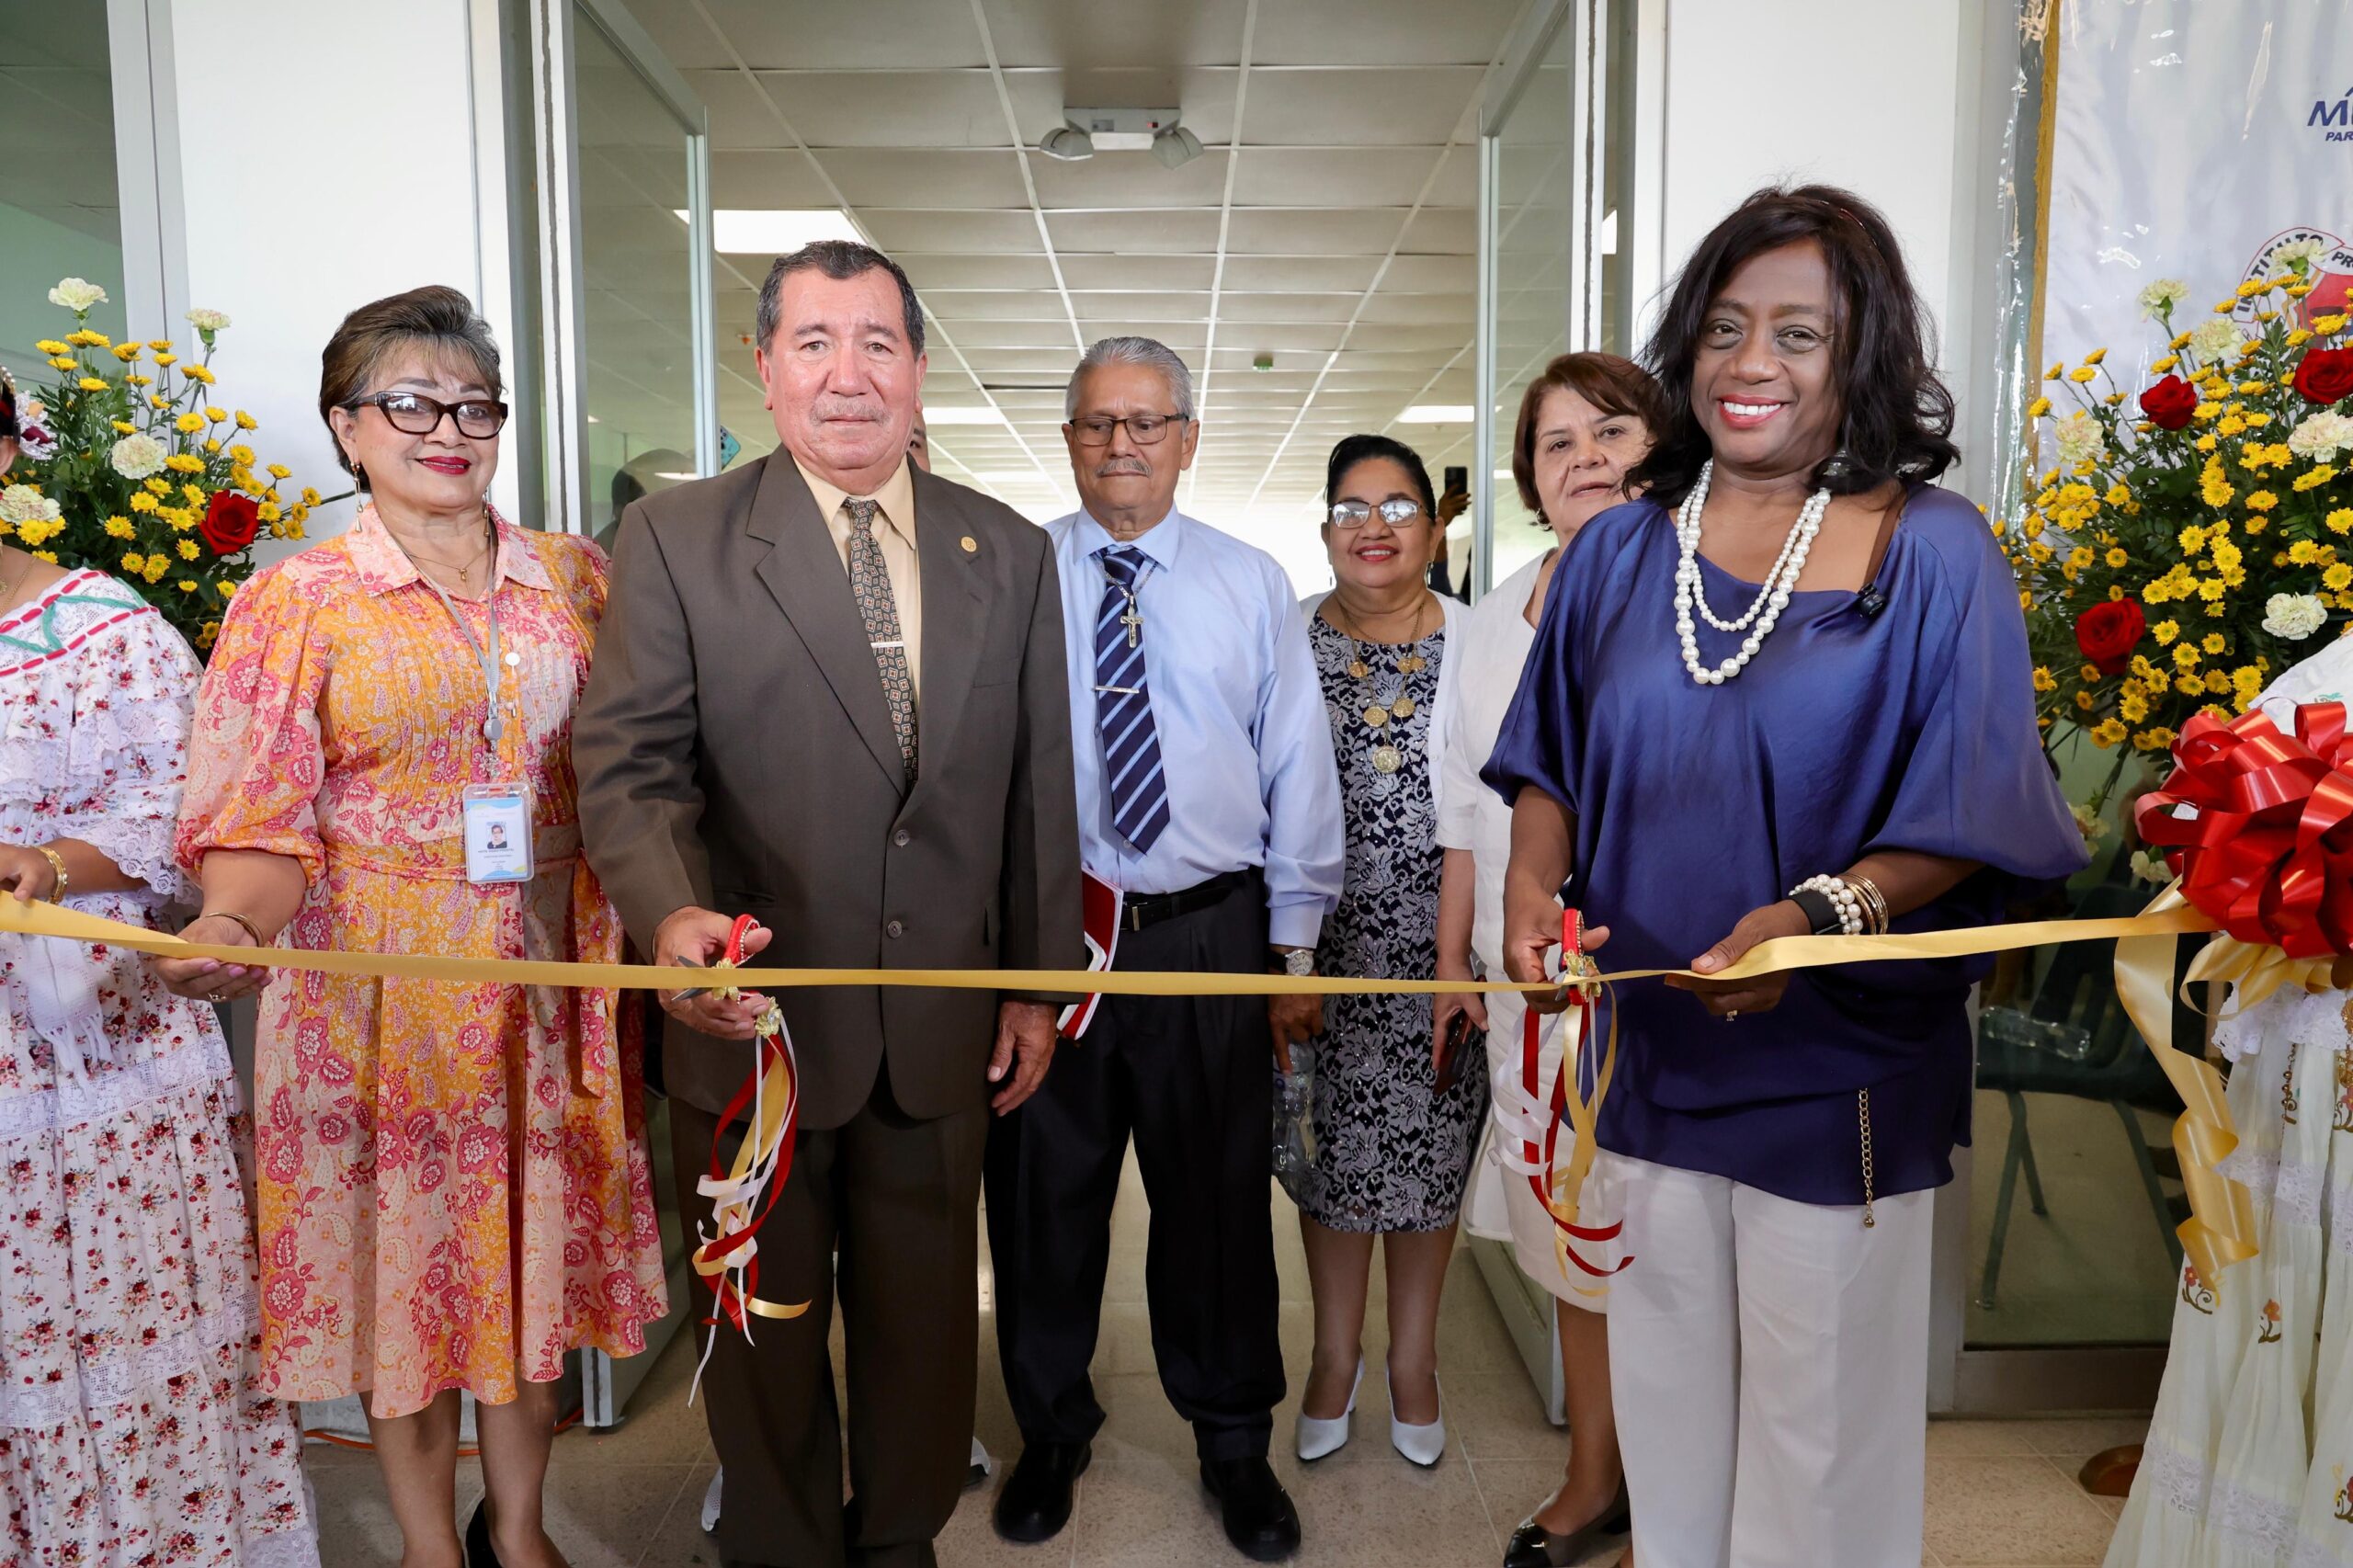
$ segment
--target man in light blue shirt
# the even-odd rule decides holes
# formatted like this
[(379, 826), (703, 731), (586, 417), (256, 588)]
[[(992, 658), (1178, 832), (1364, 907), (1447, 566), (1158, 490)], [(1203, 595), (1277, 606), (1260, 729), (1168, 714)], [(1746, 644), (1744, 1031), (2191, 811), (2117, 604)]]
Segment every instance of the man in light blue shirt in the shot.
[[(1114, 966), (1121, 970), (1312, 972), (1313, 948), (1342, 890), (1345, 847), (1340, 791), (1324, 699), (1293, 588), (1272, 557), (1176, 510), (1174, 493), (1199, 441), (1189, 371), (1165, 345), (1128, 336), (1090, 347), (1069, 384), (1064, 431), (1084, 509), (1051, 525), (1064, 607), (1083, 866), (1125, 895)], [(1153, 1212), (1145, 1272), (1155, 1357), (1170, 1403), (1194, 1426), (1202, 1474), (1235, 1548), (1262, 1562), (1290, 1556), (1301, 1540), (1297, 1513), (1267, 1462), (1272, 1410), (1284, 1395), (1268, 1188), (1275, 1038), (1302, 1041), (1322, 1027), (1316, 997), (1104, 997), (1080, 1045), (1063, 1052), (1037, 1095), (992, 1128), (986, 1185), (1001, 1360), (1026, 1449), (995, 1506), (996, 1528), (1012, 1540), (1042, 1541), (1061, 1530), (1103, 1414), (1088, 1380), (1108, 1260), (1109, 1219), (1131, 1131)]]

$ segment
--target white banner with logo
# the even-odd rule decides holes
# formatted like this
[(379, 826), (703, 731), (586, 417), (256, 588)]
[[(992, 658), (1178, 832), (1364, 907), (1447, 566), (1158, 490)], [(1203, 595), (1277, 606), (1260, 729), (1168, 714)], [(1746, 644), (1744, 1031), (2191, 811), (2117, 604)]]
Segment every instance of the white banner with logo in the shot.
[(2268, 274), (2270, 253), (2290, 241), (2320, 239), (2319, 286), (2301, 304), (2306, 315), (2344, 310), (2353, 289), (2353, 4), (2333, 0), (2062, 0), (2053, 27), (2059, 60), (2046, 234), (2042, 358), (2075, 360), (2095, 347), (2112, 347), (2119, 382), (2131, 387), (2163, 343), (2143, 322), (2138, 292), (2159, 277), (2184, 279), (2191, 291), (2176, 326), (2190, 327), (2245, 278)]

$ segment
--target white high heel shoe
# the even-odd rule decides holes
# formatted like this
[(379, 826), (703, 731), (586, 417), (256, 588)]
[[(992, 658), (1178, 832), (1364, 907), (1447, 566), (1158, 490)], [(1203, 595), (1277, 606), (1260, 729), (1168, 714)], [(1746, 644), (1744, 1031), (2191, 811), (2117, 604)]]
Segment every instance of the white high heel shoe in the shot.
[(1389, 1393), (1391, 1412), (1390, 1428), (1392, 1444), (1400, 1454), (1419, 1467), (1431, 1468), (1439, 1461), (1447, 1444), (1442, 1411), (1442, 1389), (1440, 1419), (1418, 1426), (1403, 1422), (1395, 1415), (1393, 1383)]
[(1297, 1421), (1296, 1445), (1298, 1456), (1302, 1461), (1313, 1461), (1328, 1456), (1345, 1446), (1350, 1438), (1353, 1414), (1363, 1372), (1363, 1363), (1360, 1358), (1347, 1405), (1340, 1416), (1327, 1419), (1309, 1416), (1302, 1411)]

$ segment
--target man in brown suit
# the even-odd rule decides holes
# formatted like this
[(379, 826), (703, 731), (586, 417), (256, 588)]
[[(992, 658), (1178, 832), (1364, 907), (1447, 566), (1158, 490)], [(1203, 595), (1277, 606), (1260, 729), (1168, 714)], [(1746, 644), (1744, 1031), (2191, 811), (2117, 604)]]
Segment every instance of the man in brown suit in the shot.
[[(783, 447), (756, 464), (641, 499), (623, 517), (612, 595), (574, 738), (585, 849), (639, 946), (663, 963), (709, 964), (721, 956), (733, 915), (751, 914), (766, 929), (747, 946), (790, 966), (981, 969), (1081, 966), (1079, 869), (1061, 601), (1047, 535), (999, 504), (916, 469), (905, 460), (924, 369), (921, 308), (900, 268), (869, 247), (824, 241), (777, 261), (760, 298), (757, 361)], [(975, 1379), (977, 1197), (989, 1108), (1008, 1111), (1034, 1092), (1052, 1055), (1056, 999), (976, 990), (791, 988), (779, 997), (801, 1073), (799, 1146), (779, 1199), (758, 1236), (761, 1298), (812, 1306), (804, 1316), (722, 1330), (701, 1387), (727, 1485), (719, 1542), (733, 1563), (927, 1565), (966, 1475)], [(688, 1224), (710, 1218), (694, 1185), (742, 1133), (718, 1118), (750, 1070), (757, 997), (728, 1005), (709, 994), (665, 996), (674, 1158)], [(846, 1316), (850, 1499), (843, 1502), (840, 1434), (826, 1340), (836, 1283)]]

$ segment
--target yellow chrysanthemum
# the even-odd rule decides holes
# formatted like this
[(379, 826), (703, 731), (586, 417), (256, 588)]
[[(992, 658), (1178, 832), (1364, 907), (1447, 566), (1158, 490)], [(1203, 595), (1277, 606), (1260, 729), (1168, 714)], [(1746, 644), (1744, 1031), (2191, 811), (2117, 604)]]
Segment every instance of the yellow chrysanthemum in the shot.
[(2175, 620), (2169, 619), (2157, 623), (2150, 629), (2151, 634), (2161, 647), (2170, 645), (2179, 634), (2179, 627)]
[(2079, 384), (2086, 383), (2097, 379), (2097, 370), (2088, 365), (2077, 369), (2070, 372), (2067, 379), (2072, 381)]
[(136, 552), (125, 552), (120, 559), (121, 569), (127, 574), (134, 576), (142, 573), (145, 566), (145, 556)]
[(234, 415), (234, 423), (239, 430), (250, 432), (257, 429), (257, 423), (251, 415), (239, 409)]
[(2287, 555), (2290, 562), (2296, 564), (2310, 564), (2317, 558), (2318, 547), (2313, 540), (2299, 540), (2288, 546)]
[(2313, 331), (2325, 335), (2333, 335), (2344, 328), (2348, 319), (2347, 314), (2341, 312), (2333, 312), (2313, 318), (2311, 324)]
[(156, 352), (154, 358), (155, 363), (162, 367), (168, 368), (178, 363), (178, 357), (165, 350)]
[(2090, 735), (2095, 744), (2105, 749), (2112, 747), (2123, 740), (2128, 733), (2125, 724), (2111, 717), (2092, 729)]
[(208, 387), (214, 385), (218, 378), (207, 368), (199, 364), (190, 364), (184, 367), (183, 373), (191, 381)]
[(183, 537), (177, 542), (176, 548), (181, 559), (191, 561), (198, 559), (200, 553), (200, 549), (196, 540)]
[(242, 444), (232, 446), (229, 449), (229, 454), (233, 463), (242, 468), (249, 468), (256, 460), (256, 455), (251, 448)]
[(158, 510), (159, 503), (153, 494), (143, 489), (135, 492), (130, 496), (129, 504), (132, 511), (143, 514), (151, 514)]
[(2122, 568), (2128, 563), (2130, 557), (2122, 548), (2112, 548), (2107, 551), (2103, 559), (2109, 568)]
[(2324, 519), (2325, 525), (2332, 531), (2341, 535), (2353, 533), (2353, 507), (2333, 509)]
[(2323, 584), (2331, 590), (2341, 592), (2353, 585), (2353, 566), (2341, 562), (2328, 567), (2323, 574)]
[(2268, 512), (2278, 506), (2278, 497), (2268, 490), (2259, 490), (2247, 494), (2244, 504), (2253, 512)]
[(2040, 693), (2048, 693), (2055, 690), (2058, 684), (2048, 666), (2036, 666), (2032, 677), (2033, 689)]
[(2200, 642), (2204, 653), (2211, 655), (2221, 654), (2225, 651), (2226, 643), (2224, 637), (2220, 632), (2210, 632)]
[(2298, 493), (2307, 492), (2326, 483), (2336, 476), (2336, 471), (2332, 465), (2323, 464), (2299, 476), (2293, 481), (2291, 488)]
[(202, 460), (191, 454), (176, 454), (165, 459), (165, 466), (176, 472), (189, 474), (201, 472), (204, 466)]
[(71, 347), (63, 342), (52, 339), (44, 339), (37, 342), (34, 347), (40, 353), (52, 358), (67, 355)]
[(2173, 662), (2178, 670), (2187, 672), (2198, 669), (2200, 660), (2199, 649), (2187, 642), (2182, 642), (2172, 648)]
[(2037, 398), (2029, 407), (2027, 413), (2029, 419), (2040, 419), (2051, 414), (2052, 406), (2049, 398), (2045, 396)]
[(174, 428), (183, 434), (196, 434), (203, 430), (205, 422), (200, 415), (192, 411), (179, 415), (174, 422)]
[(111, 537), (125, 540), (136, 538), (136, 528), (127, 517), (119, 515), (108, 517), (104, 525), (104, 531)]
[(2175, 684), (2177, 691), (2183, 695), (2195, 696), (2202, 694), (2204, 687), (2202, 679), (2196, 675), (2185, 674), (2177, 677)]

